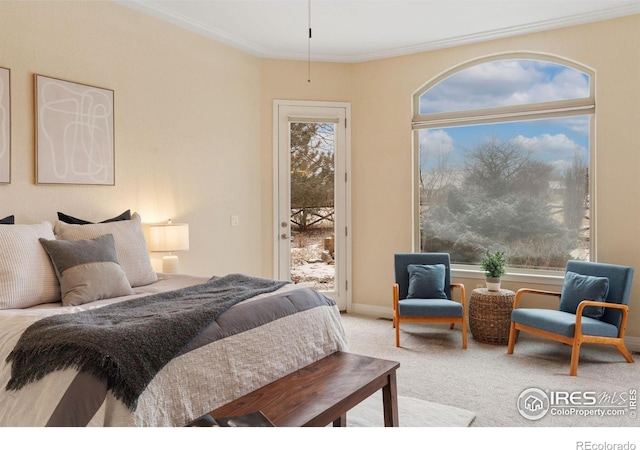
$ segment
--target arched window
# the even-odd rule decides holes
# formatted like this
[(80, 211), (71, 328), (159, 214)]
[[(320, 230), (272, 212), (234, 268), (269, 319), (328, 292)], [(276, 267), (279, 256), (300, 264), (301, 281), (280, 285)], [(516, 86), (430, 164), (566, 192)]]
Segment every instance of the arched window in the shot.
[(417, 150), (417, 241), (422, 252), (444, 251), (451, 254), (452, 263), (477, 265), (487, 250), (504, 252), (509, 266), (533, 269), (563, 269), (569, 259), (589, 260), (592, 238), (590, 190), (591, 120), (595, 112), (593, 72), (574, 63), (546, 56), (517, 54), (477, 60), (453, 69), (431, 81), (415, 94), (413, 124)]

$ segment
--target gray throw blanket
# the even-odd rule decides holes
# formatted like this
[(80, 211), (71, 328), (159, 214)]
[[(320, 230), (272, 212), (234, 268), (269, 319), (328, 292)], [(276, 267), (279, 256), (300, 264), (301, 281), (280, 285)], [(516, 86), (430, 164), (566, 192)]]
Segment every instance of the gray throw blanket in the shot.
[(6, 360), (12, 363), (11, 378), (6, 386), (6, 390), (17, 390), (29, 383), (39, 380), (52, 371), (73, 368), (90, 373), (106, 383), (108, 389), (132, 411), (136, 409), (138, 397), (157, 373), (164, 366), (203, 329), (233, 305), (259, 294), (272, 292), (288, 283), (236, 274), (221, 277), (214, 277), (205, 283), (168, 292), (156, 294), (77, 313), (56, 315), (44, 318), (27, 328)]

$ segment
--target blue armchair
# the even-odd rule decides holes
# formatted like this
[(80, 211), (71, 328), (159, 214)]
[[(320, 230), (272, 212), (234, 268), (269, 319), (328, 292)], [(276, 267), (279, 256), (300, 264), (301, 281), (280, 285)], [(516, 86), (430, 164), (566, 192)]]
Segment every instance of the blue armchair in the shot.
[[(462, 342), (463, 348), (467, 348), (466, 298), (464, 285), (459, 283), (451, 283), (450, 266), (450, 256), (446, 253), (400, 253), (395, 255), (395, 282), (393, 286), (393, 305), (394, 313), (393, 322), (396, 332), (396, 347), (400, 347), (400, 322), (422, 322), (449, 323), (452, 330), (457, 322), (462, 325)], [(460, 302), (452, 299), (452, 288), (460, 289)]]
[[(580, 348), (583, 343), (614, 345), (629, 363), (634, 362), (632, 357), (624, 342), (624, 338), (628, 312), (628, 306), (634, 271), (631, 267), (602, 263), (578, 261), (568, 261), (566, 268), (565, 279), (561, 293), (525, 288), (518, 290), (515, 297), (510, 329), (507, 354), (513, 353), (518, 331), (530, 333), (572, 346), (570, 369), (570, 376), (577, 376)], [(559, 297), (560, 304), (558, 310), (548, 309), (522, 308), (518, 305), (524, 294), (539, 294)]]

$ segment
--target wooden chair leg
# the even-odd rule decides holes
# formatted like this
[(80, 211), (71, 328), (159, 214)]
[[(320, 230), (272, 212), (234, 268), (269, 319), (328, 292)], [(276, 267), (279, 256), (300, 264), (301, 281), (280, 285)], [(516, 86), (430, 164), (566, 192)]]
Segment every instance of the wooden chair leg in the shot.
[(582, 341), (576, 338), (573, 343), (572, 348), (570, 368), (570, 376), (577, 376), (577, 373), (579, 358), (580, 349)]
[(467, 347), (467, 325), (465, 321), (463, 321), (462, 324), (462, 335), (463, 345), (463, 349), (466, 349)]
[(631, 354), (624, 344), (625, 343), (620, 343), (622, 344), (616, 344), (615, 346), (618, 350), (623, 356), (627, 362), (631, 363), (635, 362)]
[(451, 323), (449, 329), (450, 327), (450, 330), (454, 329), (455, 323)]
[(400, 322), (399, 318), (396, 318), (396, 324), (395, 328), (396, 336), (396, 347), (400, 347)]
[(510, 330), (508, 342), (507, 354), (513, 354), (516, 338), (516, 334), (517, 332), (515, 328), (515, 322), (512, 321), (510, 326)]

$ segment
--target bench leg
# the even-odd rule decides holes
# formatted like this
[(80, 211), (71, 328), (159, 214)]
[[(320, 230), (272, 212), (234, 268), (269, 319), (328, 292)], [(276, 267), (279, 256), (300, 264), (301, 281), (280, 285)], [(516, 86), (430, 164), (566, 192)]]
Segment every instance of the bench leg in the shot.
[(384, 423), (385, 427), (399, 427), (397, 393), (396, 374), (395, 371), (389, 374), (387, 384), (382, 389), (384, 416)]
[(346, 413), (345, 413), (333, 421), (333, 427), (345, 427), (347, 426), (346, 421)]

